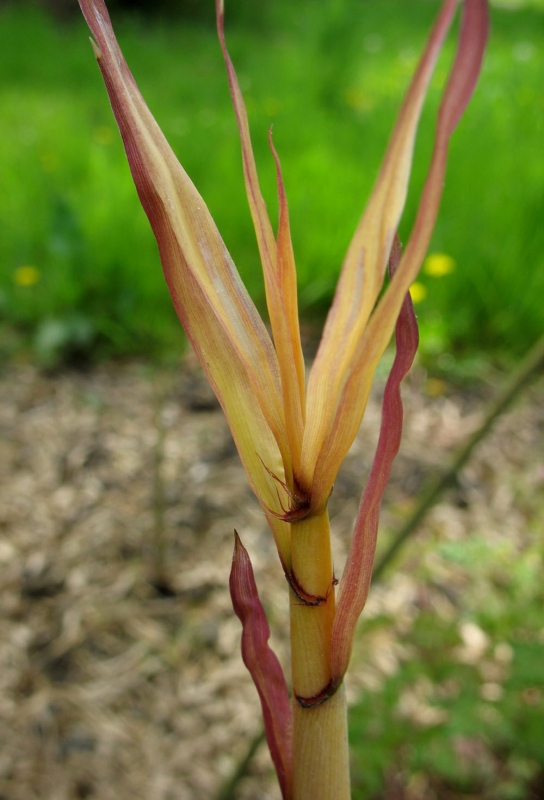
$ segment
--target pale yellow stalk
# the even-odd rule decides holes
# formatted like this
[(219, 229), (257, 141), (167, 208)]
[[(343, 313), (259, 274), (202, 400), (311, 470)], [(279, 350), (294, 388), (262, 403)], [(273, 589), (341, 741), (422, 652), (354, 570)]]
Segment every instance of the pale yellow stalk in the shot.
[(336, 693), (325, 703), (313, 709), (303, 709), (297, 706), (294, 711), (293, 764), (293, 800), (351, 800), (350, 785), (347, 722), (347, 710), (343, 684)]
[(347, 712), (343, 686), (330, 698), (330, 643), (335, 611), (335, 583), (332, 560), (328, 511), (324, 510), (292, 524), (291, 549), (291, 585), (290, 608), (293, 700), (294, 708), (293, 753), (293, 800), (348, 800), (350, 796), (349, 765), (347, 731)]

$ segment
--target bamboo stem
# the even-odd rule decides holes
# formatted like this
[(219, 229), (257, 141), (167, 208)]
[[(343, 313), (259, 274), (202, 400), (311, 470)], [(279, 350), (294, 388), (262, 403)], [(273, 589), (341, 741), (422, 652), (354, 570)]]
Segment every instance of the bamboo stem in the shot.
[(329, 698), (328, 693), (331, 680), (329, 656), (331, 635), (335, 609), (334, 582), (328, 513), (324, 511), (292, 524), (292, 584), (290, 608), (291, 620), (291, 642), (294, 715), (293, 748), (293, 800), (350, 800), (350, 791), (346, 701), (343, 686)]
[(334, 695), (319, 706), (309, 709), (303, 709), (297, 703), (294, 710), (293, 773), (293, 800), (349, 800), (351, 796), (350, 788), (347, 719), (345, 694), (343, 684)]

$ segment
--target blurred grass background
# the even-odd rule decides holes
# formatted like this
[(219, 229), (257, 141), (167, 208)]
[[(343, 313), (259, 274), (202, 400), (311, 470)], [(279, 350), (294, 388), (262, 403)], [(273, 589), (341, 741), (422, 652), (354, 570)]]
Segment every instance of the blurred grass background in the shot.
[[(74, 14), (54, 17), (45, 8), (22, 1), (0, 8), (0, 336), (2, 356), (36, 356), (45, 364), (65, 358), (137, 355), (164, 357), (179, 352), (183, 338), (163, 282), (154, 241), (140, 208), (83, 22)], [(227, 8), (228, 41), (246, 97), (264, 192), (273, 218), (276, 214), (274, 171), (265, 136), (271, 124), (284, 167), (299, 274), (301, 316), (319, 324), (330, 302), (343, 256), (372, 186), (394, 119), (438, 4), (427, 0), (319, 0), (302, 0), (298, 3), (233, 1)], [(541, 153), (544, 130), (544, 14), (540, 3), (503, 2), (493, 8), (491, 40), (479, 88), (453, 140), (442, 208), (430, 251), (449, 258), (429, 261), (416, 288), (423, 354), (446, 368), (455, 358), (484, 353), (513, 362), (542, 331), (544, 284), (544, 160)], [(185, 1), (178, 16), (172, 14), (178, 4), (166, 1), (162, 15), (149, 16), (143, 0), (137, 11), (114, 5), (114, 21), (125, 55), (155, 116), (210, 208), (245, 281), (260, 308), (264, 307), (260, 268), (243, 187), (238, 139), (209, 4)], [(406, 242), (429, 160), (436, 108), (453, 51), (452, 36), (434, 78), (421, 126), (410, 194), (400, 234)], [(60, 9), (73, 12), (75, 4), (63, 3)]]

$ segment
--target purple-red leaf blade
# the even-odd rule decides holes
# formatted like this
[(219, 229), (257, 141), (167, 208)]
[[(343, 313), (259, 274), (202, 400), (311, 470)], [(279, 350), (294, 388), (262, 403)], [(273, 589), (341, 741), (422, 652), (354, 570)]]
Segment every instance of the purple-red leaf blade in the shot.
[[(340, 683), (349, 663), (356, 624), (365, 604), (370, 586), (378, 529), (382, 498), (389, 479), (392, 464), (400, 448), (403, 420), (403, 411), (400, 384), (412, 366), (418, 344), (418, 328), (411, 299), (408, 292), (401, 309), (396, 326), (396, 354), (384, 393), (381, 425), (378, 443), (370, 475), (362, 497), (346, 564), (341, 581), (331, 642), (331, 669), (333, 682)], [(390, 263), (390, 273), (393, 274), (400, 260), (400, 244), (397, 237), (394, 243)]]

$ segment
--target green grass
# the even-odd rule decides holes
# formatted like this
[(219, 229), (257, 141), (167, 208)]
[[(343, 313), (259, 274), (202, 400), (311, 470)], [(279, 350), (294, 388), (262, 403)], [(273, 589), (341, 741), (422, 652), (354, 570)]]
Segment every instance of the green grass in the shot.
[[(22, 1), (1, 10), (0, 27), (0, 319), (3, 352), (8, 354), (30, 345), (45, 362), (71, 351), (111, 355), (177, 353), (183, 340), (162, 279), (154, 242), (136, 196), (83, 23), (57, 26), (36, 9)], [(301, 310), (308, 320), (320, 319), (330, 301), (343, 255), (370, 191), (397, 110), (436, 8), (429, 2), (321, 0), (317, 15), (314, 2), (270, 3), (259, 24), (228, 26), (229, 45), (245, 92), (264, 191), (273, 217), (276, 213), (273, 165), (265, 137), (271, 123), (285, 173), (299, 274)], [(487, 349), (518, 357), (541, 332), (544, 287), (544, 162), (540, 153), (544, 132), (544, 14), (538, 10), (494, 10), (490, 48), (478, 92), (453, 140), (443, 203), (431, 250), (452, 255), (457, 268), (444, 278), (421, 277), (428, 294), (418, 307), (425, 353)], [(154, 114), (212, 211), (244, 279), (259, 306), (263, 307), (262, 279), (243, 188), (238, 140), (214, 29), (194, 23), (159, 23), (116, 17), (116, 29), (127, 59)], [(439, 67), (424, 115), (402, 235), (406, 241), (429, 159), (434, 113), (454, 45), (451, 40)], [(39, 271), (39, 280), (32, 286), (17, 285), (18, 267), (31, 265)]]

